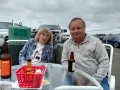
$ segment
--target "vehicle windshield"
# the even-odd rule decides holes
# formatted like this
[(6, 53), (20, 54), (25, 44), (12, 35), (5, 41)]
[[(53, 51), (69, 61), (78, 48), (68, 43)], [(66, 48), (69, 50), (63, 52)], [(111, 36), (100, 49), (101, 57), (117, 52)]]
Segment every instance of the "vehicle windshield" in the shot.
[(60, 30), (60, 26), (58, 25), (42, 25), (38, 28), (49, 28), (51, 30)]
[(8, 26), (13, 26), (13, 23), (11, 22), (0, 22), (0, 29), (8, 29), (10, 27)]

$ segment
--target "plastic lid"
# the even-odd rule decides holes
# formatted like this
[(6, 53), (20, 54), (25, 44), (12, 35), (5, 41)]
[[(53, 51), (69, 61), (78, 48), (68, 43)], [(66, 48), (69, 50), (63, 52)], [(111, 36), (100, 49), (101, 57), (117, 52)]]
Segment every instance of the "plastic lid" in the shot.
[(34, 72), (38, 74), (42, 72), (40, 71), (42, 70), (38, 69)]

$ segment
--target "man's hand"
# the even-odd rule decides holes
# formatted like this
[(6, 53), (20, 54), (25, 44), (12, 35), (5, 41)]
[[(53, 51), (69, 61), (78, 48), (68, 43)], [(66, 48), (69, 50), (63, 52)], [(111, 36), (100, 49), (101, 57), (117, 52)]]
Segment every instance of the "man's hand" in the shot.
[(95, 84), (93, 82), (89, 81), (87, 85), (88, 86), (95, 86)]

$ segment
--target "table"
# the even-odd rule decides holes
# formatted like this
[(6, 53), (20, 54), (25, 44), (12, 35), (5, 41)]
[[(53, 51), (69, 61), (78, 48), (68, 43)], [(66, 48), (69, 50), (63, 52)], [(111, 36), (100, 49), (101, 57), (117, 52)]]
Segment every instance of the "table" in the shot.
[[(44, 77), (44, 80), (46, 80), (51, 84), (45, 85), (43, 85), (42, 90), (103, 90), (101, 86), (96, 80), (86, 73), (82, 71), (77, 69), (73, 72), (68, 72), (67, 67), (64, 66), (60, 64), (48, 63), (41, 63), (36, 65), (46, 65), (47, 67)], [(15, 71), (20, 67), (22, 66), (20, 65), (14, 65), (16, 66), (12, 66), (12, 73), (11, 80), (6, 80), (8, 81), (4, 80), (0, 81), (0, 84), (2, 88), (3, 86), (2, 86), (4, 83), (4, 86), (9, 84), (10, 85), (12, 85), (8, 87), (11, 87), (9, 90), (22, 90), (19, 88), (14, 88), (11, 86), (13, 86), (17, 79), (16, 78)], [(87, 86), (88, 81), (91, 81), (93, 85), (92, 86), (88, 85)], [(36, 89), (39, 90), (41, 89)], [(4, 88), (3, 90), (5, 90)], [(5, 89), (7, 90), (9, 89)], [(33, 90), (35, 90), (34, 88)], [(1, 90), (3, 89), (0, 89)]]

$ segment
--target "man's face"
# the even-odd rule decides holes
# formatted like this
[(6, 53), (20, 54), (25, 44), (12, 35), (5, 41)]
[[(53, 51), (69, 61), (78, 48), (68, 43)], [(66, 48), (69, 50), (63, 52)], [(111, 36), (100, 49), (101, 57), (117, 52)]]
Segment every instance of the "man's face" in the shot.
[(70, 33), (72, 37), (74, 40), (82, 38), (84, 38), (85, 34), (85, 29), (82, 21), (80, 20), (74, 20), (76, 21), (72, 21), (70, 25)]

